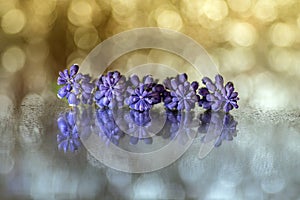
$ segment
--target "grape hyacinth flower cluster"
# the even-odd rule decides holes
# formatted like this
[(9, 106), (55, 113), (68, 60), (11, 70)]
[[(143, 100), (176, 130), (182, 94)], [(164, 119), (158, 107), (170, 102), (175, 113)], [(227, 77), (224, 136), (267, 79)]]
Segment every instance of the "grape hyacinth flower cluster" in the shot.
[(207, 86), (199, 89), (199, 94), (201, 98), (199, 102), (199, 106), (201, 106), (205, 109), (210, 109), (214, 111), (218, 111), (222, 109), (223, 109), (223, 111), (227, 113), (234, 108), (238, 108), (237, 100), (238, 101), (239, 100), (238, 93), (234, 91), (234, 86), (232, 82), (228, 82), (224, 87), (224, 81), (222, 76), (220, 75), (215, 75), (215, 80), (214, 84), (213, 81), (207, 77), (204, 77), (202, 80), (203, 84)]
[(67, 98), (70, 106), (77, 106), (81, 102), (84, 104), (91, 104), (94, 102), (101, 109), (110, 109), (123, 107), (125, 103), (131, 109), (140, 112), (148, 111), (156, 104), (163, 102), (166, 109), (172, 111), (190, 111), (195, 108), (196, 102), (202, 109), (217, 111), (222, 110), (227, 113), (234, 108), (238, 108), (237, 102), (239, 98), (232, 82), (228, 82), (224, 85), (223, 77), (219, 74), (215, 76), (214, 82), (208, 77), (203, 77), (202, 82), (205, 86), (198, 89), (200, 84), (196, 81), (189, 83), (187, 73), (180, 74), (175, 77), (166, 78), (161, 85), (150, 75), (144, 76), (141, 81), (137, 75), (131, 75), (128, 80), (118, 71), (109, 72), (105, 75), (101, 75), (96, 81), (92, 81), (90, 76), (78, 73), (79, 67), (75, 63), (70, 69), (59, 72), (59, 76), (57, 81), (58, 85), (63, 85), (56, 95), (60, 98)]
[(73, 152), (77, 150), (81, 146), (80, 139), (77, 126), (76, 123), (76, 110), (71, 110), (73, 111), (69, 111), (64, 114), (60, 115), (60, 116), (57, 120), (57, 124), (60, 131), (60, 132), (57, 136), (58, 148), (63, 150), (66, 154), (67, 151)]
[(63, 87), (59, 89), (57, 96), (61, 99), (65, 97), (68, 101), (69, 105), (73, 106), (77, 105), (81, 102), (80, 101), (84, 104), (92, 104), (93, 100), (92, 99), (93, 97), (92, 93), (94, 88), (94, 85), (95, 84), (91, 83), (91, 79), (89, 75), (84, 75), (80, 73), (78, 73), (79, 67), (77, 64), (75, 64), (71, 66), (70, 70), (65, 69), (63, 72), (59, 72), (59, 76), (57, 80), (57, 84), (59, 85), (63, 85)]
[(157, 104), (161, 102), (162, 94), (164, 90), (164, 87), (160, 84), (157, 83), (157, 81), (154, 81), (153, 77), (149, 75), (144, 77), (142, 81), (140, 81), (138, 76), (136, 75), (132, 75), (129, 80), (131, 84), (128, 86), (127, 91), (129, 95), (130, 96), (126, 99), (126, 103), (131, 109), (136, 110), (141, 112), (150, 110), (154, 104)]
[(178, 75), (174, 78), (169, 78), (165, 79), (164, 84), (164, 85), (166, 89), (163, 96), (164, 100), (165, 107), (171, 110), (185, 110), (189, 111), (195, 107), (196, 102), (198, 102), (199, 98), (199, 97), (196, 93), (196, 91), (198, 87), (198, 83), (195, 81), (191, 83), (188, 80), (187, 74), (183, 73), (183, 74)]
[(120, 107), (121, 106), (123, 106), (124, 98), (124, 93), (126, 89), (126, 83), (125, 85), (126, 80), (124, 76), (119, 73), (121, 72), (115, 71), (111, 72), (109, 72), (105, 75), (100, 76), (96, 83), (97, 88), (94, 97), (94, 99), (96, 103), (99, 108), (103, 108), (107, 107), (111, 109), (116, 105)]

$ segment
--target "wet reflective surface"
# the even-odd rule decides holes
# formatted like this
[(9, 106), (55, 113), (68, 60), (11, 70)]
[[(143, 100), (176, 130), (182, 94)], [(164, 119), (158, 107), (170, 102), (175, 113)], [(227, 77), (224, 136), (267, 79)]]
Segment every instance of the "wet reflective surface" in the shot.
[[(142, 114), (124, 110), (115, 112), (92, 109), (80, 110), (80, 116), (74, 110), (70, 111), (64, 103), (52, 98), (46, 98), (33, 94), (24, 98), (20, 106), (16, 107), (7, 100), (1, 99), (2, 104), (7, 106), (1, 107), (0, 154), (0, 199), (110, 199), (242, 199), (300, 199), (300, 175), (299, 171), (300, 163), (300, 125), (298, 111), (265, 111), (248, 108), (242, 108), (229, 115), (205, 112), (201, 110), (190, 113), (170, 113), (158, 110), (165, 115), (160, 115), (155, 112)], [(118, 171), (106, 166), (97, 159), (81, 141), (92, 136), (98, 139), (99, 144), (121, 148), (131, 152), (151, 152), (173, 141), (178, 142), (178, 147), (192, 138), (192, 143), (184, 154), (172, 164), (159, 170), (147, 173), (132, 174)], [(76, 113), (76, 123), (72, 121), (72, 114)], [(75, 123), (77, 127), (78, 138), (74, 129)], [(145, 134), (151, 133), (151, 139)], [(150, 162), (159, 162), (154, 159)]]

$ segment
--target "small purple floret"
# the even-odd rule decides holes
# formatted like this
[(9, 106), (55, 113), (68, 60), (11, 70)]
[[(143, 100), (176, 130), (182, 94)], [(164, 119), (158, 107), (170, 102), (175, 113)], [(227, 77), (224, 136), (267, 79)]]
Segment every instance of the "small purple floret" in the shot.
[(97, 105), (101, 108), (105, 108), (107, 107), (111, 109), (116, 105), (119, 106), (123, 106), (125, 92), (126, 90), (126, 80), (124, 76), (119, 73), (121, 72), (115, 71), (111, 72), (109, 72), (105, 75), (100, 76), (96, 83), (97, 89), (95, 93), (94, 99)]
[(163, 94), (165, 90), (163, 86), (163, 85), (157, 83), (157, 81), (153, 80), (152, 76), (145, 76), (142, 81), (140, 81), (137, 75), (132, 75), (130, 78), (130, 84), (127, 88), (127, 92), (129, 95), (125, 102), (131, 109), (142, 112), (147, 111), (151, 109), (153, 105), (161, 102), (162, 94)]
[(63, 85), (63, 87), (58, 90), (58, 94), (57, 95), (60, 99), (65, 98), (67, 99), (70, 106), (74, 106), (79, 105), (80, 101), (85, 104), (92, 104), (92, 93), (94, 88), (94, 84), (92, 82), (91, 84), (91, 79), (89, 75), (83, 75), (80, 73), (78, 73), (79, 67), (76, 63), (70, 67), (70, 70), (65, 69), (64, 71), (60, 72), (59, 71), (59, 76), (57, 80), (57, 84), (59, 85)]
[(238, 93), (234, 91), (234, 86), (232, 82), (228, 82), (224, 87), (224, 81), (222, 76), (220, 75), (216, 75), (215, 78), (215, 83), (211, 82), (213, 81), (207, 77), (204, 77), (202, 80), (203, 84), (207, 87), (204, 87), (200, 88), (198, 92), (201, 97), (199, 101), (199, 106), (203, 107), (205, 109), (210, 109), (214, 111), (218, 111), (222, 109), (223, 109), (223, 111), (227, 113), (228, 112), (234, 108), (238, 108), (237, 100), (238, 101), (239, 100)]
[(190, 82), (186, 79), (188, 79), (187, 74), (183, 73), (183, 74), (178, 75), (174, 78), (166, 78), (164, 81), (164, 85), (166, 89), (166, 90), (163, 94), (164, 103), (166, 108), (170, 110), (185, 110), (189, 111), (195, 107), (195, 103), (199, 101), (199, 97), (196, 93), (196, 91), (198, 87), (198, 83), (194, 81), (191, 85)]

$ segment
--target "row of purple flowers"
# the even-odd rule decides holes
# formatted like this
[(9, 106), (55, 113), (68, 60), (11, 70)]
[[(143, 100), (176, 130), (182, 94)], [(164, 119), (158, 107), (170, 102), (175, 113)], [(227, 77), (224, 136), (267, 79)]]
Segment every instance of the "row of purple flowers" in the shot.
[(163, 102), (166, 109), (173, 111), (192, 110), (197, 105), (206, 109), (216, 111), (222, 110), (227, 113), (234, 108), (238, 108), (237, 100), (239, 100), (238, 93), (234, 90), (234, 86), (232, 82), (227, 82), (224, 86), (224, 81), (221, 75), (216, 75), (214, 81), (207, 77), (202, 78), (203, 87), (199, 87), (198, 81), (189, 82), (187, 74), (180, 74), (175, 77), (168, 77), (161, 84), (150, 75), (145, 76), (141, 79), (136, 75), (131, 75), (128, 79), (119, 72), (115, 71), (102, 75), (96, 80), (92, 80), (89, 75), (78, 73), (79, 69), (78, 65), (75, 64), (71, 66), (70, 70), (66, 69), (59, 73), (57, 84), (62, 86), (59, 90), (57, 96), (60, 98), (66, 98), (70, 106), (76, 106), (80, 104), (92, 104), (93, 102), (100, 108), (110, 108), (121, 107), (125, 104), (131, 109), (141, 112), (148, 111), (156, 104)]

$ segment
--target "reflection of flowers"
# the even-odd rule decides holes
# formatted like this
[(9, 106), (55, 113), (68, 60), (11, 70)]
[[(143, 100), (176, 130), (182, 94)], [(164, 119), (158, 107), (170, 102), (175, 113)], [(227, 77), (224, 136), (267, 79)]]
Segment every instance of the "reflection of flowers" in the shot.
[[(184, 145), (190, 138), (194, 138), (197, 132), (197, 128), (199, 133), (203, 133), (200, 140), (204, 143), (208, 143), (212, 141), (216, 147), (220, 146), (223, 140), (232, 140), (236, 135), (236, 129), (237, 123), (229, 113), (206, 111), (200, 115), (200, 126), (198, 121), (195, 117), (194, 112), (180, 112), (167, 110), (166, 114), (163, 118), (158, 109), (151, 110), (151, 116), (149, 111), (140, 112), (135, 110), (121, 109), (114, 111), (110, 109), (95, 109), (89, 105), (89, 107), (77, 108), (60, 115), (57, 122), (60, 132), (57, 136), (58, 148), (65, 152), (69, 151), (73, 152), (81, 146), (80, 139), (87, 139), (92, 133), (96, 133), (104, 142), (108, 144), (112, 143), (118, 146), (120, 141), (126, 133), (129, 135), (129, 143), (135, 145), (142, 141), (146, 144), (152, 144), (156, 136), (161, 136), (166, 139), (175, 140)], [(164, 120), (166, 116), (166, 121)]]
[[(205, 143), (210, 142), (210, 141), (215, 140), (215, 146), (217, 147), (221, 145), (223, 140), (232, 141), (235, 136), (237, 135), (237, 131), (236, 128), (238, 123), (235, 121), (233, 116), (227, 113), (207, 111), (200, 115), (200, 125), (198, 129), (198, 132), (206, 134), (200, 139)], [(212, 126), (212, 131), (208, 133), (209, 127)]]
[(72, 65), (69, 71), (66, 68), (63, 72), (59, 72), (59, 76), (57, 82), (58, 85), (64, 85), (63, 87), (59, 89), (57, 96), (60, 98), (67, 98), (68, 100), (69, 105), (74, 106), (79, 104), (80, 102), (80, 97), (83, 104), (91, 104), (92, 102), (92, 93), (94, 88), (94, 84), (92, 83), (91, 82), (91, 77), (88, 75), (83, 75), (79, 72), (78, 74), (79, 66), (75, 64), (73, 65)]
[(168, 111), (166, 112), (167, 116), (167, 120), (165, 124), (163, 137), (165, 138), (176, 139), (182, 143), (184, 144), (188, 139), (188, 137), (192, 137), (196, 134), (194, 129), (198, 126), (197, 122), (194, 118), (194, 112), (180, 112)]
[(205, 109), (211, 109), (214, 111), (218, 111), (222, 109), (226, 112), (228, 112), (234, 108), (238, 108), (237, 100), (238, 101), (239, 100), (238, 93), (234, 91), (234, 86), (232, 82), (228, 82), (224, 87), (224, 81), (222, 76), (220, 75), (216, 75), (215, 78), (215, 83), (211, 82), (213, 81), (207, 77), (203, 77), (202, 81), (206, 86), (207, 87), (200, 88), (199, 91), (200, 96), (202, 97), (199, 102), (199, 106), (201, 106)]
[(76, 113), (73, 109), (60, 116), (59, 117), (57, 121), (58, 127), (60, 131), (60, 132), (57, 136), (58, 148), (64, 150), (64, 152), (70, 151), (73, 152), (78, 149), (81, 145), (79, 139), (78, 129), (76, 123)]
[(106, 141), (108, 145), (111, 142), (116, 145), (120, 144), (119, 143), (120, 138), (124, 136), (124, 134), (119, 128), (115, 122), (113, 114), (113, 111), (109, 109), (97, 109), (96, 112), (95, 126), (96, 130), (100, 137)]
[(167, 121), (166, 122), (163, 131), (164, 129), (164, 134), (161, 136), (164, 138), (171, 138), (171, 139), (175, 137), (180, 127), (181, 117), (181, 113), (175, 112), (174, 112), (167, 110), (166, 113), (167, 117)]
[(131, 110), (130, 112), (130, 116), (132, 120), (133, 120), (136, 125), (141, 126), (147, 126), (151, 121), (151, 120), (150, 116), (149, 111), (143, 112), (142, 113), (137, 111)]
[(137, 144), (139, 140), (143, 140), (146, 144), (152, 144), (152, 140), (153, 141), (151, 136), (150, 133), (151, 130), (149, 130), (151, 126), (152, 125), (149, 111), (140, 112), (138, 111), (132, 110), (131, 109), (129, 113), (125, 113), (125, 119), (128, 124), (128, 130), (126, 131), (130, 136), (130, 144), (134, 144), (133, 145)]

